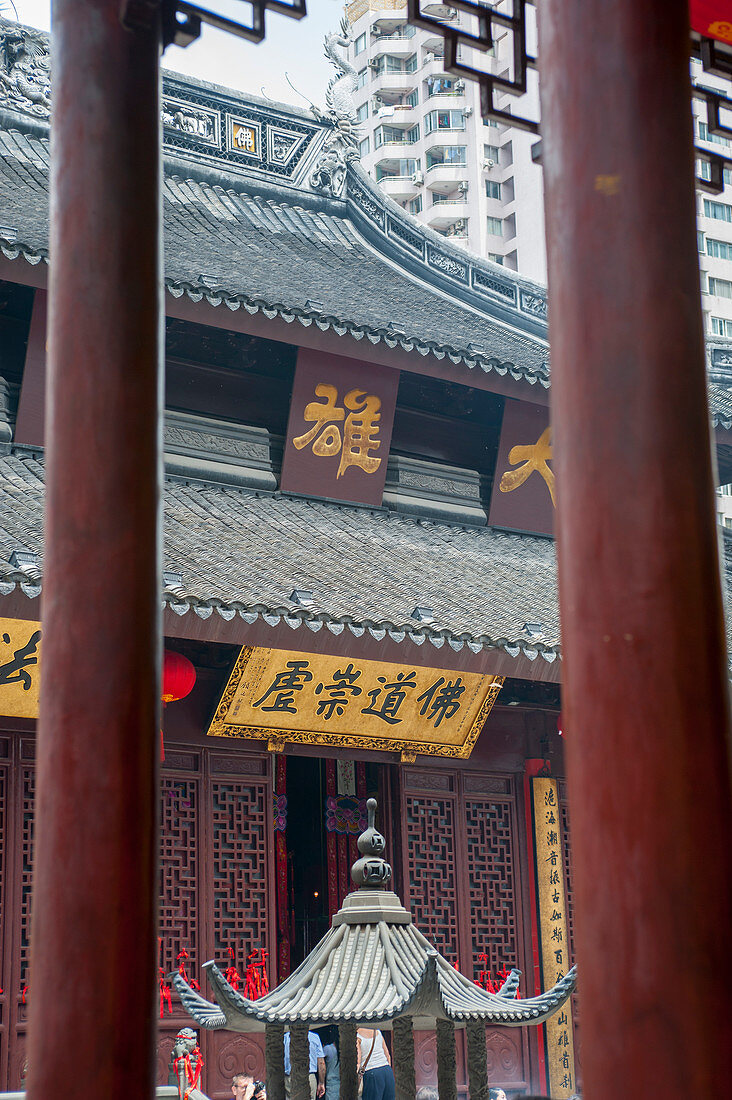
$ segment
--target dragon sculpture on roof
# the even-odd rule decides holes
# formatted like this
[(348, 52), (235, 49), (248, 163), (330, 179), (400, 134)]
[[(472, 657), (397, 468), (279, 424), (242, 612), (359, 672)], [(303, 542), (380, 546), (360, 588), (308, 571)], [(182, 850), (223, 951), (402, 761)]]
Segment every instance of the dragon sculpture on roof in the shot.
[(353, 96), (357, 85), (357, 71), (338, 51), (335, 47), (347, 48), (353, 40), (350, 24), (347, 17), (343, 17), (338, 31), (330, 32), (324, 38), (324, 52), (339, 73), (331, 79), (326, 90), (326, 111), (312, 108), (319, 120), (331, 128), (310, 179), (313, 189), (335, 197), (339, 196), (344, 189), (347, 162), (359, 158), (357, 119)]
[(5, 19), (0, 18), (0, 99), (10, 108), (46, 119), (50, 114), (50, 59), (47, 42), (42, 35)]

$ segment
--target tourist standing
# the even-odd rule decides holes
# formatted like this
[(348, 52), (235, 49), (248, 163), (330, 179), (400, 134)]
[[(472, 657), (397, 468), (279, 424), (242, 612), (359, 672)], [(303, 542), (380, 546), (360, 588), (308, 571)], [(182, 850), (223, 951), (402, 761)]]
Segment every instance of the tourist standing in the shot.
[(359, 1028), (357, 1034), (358, 1061), (359, 1071), (363, 1079), (363, 1100), (395, 1100), (395, 1085), (390, 1055), (380, 1030)]
[(317, 1029), (323, 1045), (325, 1065), (325, 1089), (324, 1100), (339, 1100), (340, 1090), (340, 1065), (339, 1042), (339, 1033), (337, 1025), (329, 1025)]
[[(323, 1049), (319, 1035), (313, 1031), (308, 1031), (309, 1055), (309, 1072), (311, 1100), (323, 1097), (325, 1090), (325, 1063)], [(291, 1070), (290, 1047), (290, 1032), (286, 1031), (284, 1037), (284, 1052), (285, 1086), (286, 1096), (290, 1098), (290, 1082)]]

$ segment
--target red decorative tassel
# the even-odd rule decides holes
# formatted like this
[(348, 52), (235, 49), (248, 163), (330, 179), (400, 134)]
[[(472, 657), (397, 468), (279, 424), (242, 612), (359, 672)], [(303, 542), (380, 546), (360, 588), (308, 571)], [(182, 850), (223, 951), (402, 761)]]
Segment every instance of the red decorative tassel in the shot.
[(170, 988), (165, 981), (165, 969), (160, 966), (159, 971), (160, 1010), (160, 1018), (163, 1018), (165, 1006), (167, 1003), (168, 1013), (172, 1015), (172, 1001)]

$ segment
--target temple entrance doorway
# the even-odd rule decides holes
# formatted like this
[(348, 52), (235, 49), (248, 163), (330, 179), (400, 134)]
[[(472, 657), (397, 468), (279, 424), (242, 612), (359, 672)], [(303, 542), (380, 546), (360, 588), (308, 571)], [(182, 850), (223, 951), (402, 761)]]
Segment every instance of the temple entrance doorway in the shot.
[[(363, 761), (327, 759), (289, 753), (278, 758), (275, 767), (275, 840), (278, 977), (280, 981), (300, 963), (328, 930), (331, 917), (351, 889), (350, 868), (358, 856), (356, 840), (365, 827), (367, 797), (379, 798), (382, 831), (392, 834), (394, 798), (398, 798), (392, 766)], [(396, 856), (396, 848), (393, 844), (390, 851)]]

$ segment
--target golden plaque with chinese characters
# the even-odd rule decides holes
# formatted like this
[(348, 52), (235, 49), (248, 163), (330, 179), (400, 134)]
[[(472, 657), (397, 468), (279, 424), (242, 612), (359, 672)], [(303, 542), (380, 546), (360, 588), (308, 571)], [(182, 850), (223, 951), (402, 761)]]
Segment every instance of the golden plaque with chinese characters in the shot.
[[(550, 777), (532, 778), (532, 795), (542, 977), (544, 989), (549, 989), (566, 973), (570, 963), (563, 856), (562, 826), (557, 780)], [(545, 1024), (547, 1070), (552, 1098), (570, 1098), (576, 1091), (572, 1016), (571, 1002), (567, 1001), (559, 1012), (550, 1017)]]
[(281, 486), (282, 491), (378, 506), (382, 503), (400, 372), (385, 367), (302, 348), (298, 352), (283, 459)]
[(502, 684), (502, 677), (325, 655), (244, 646), (238, 658), (208, 731), (209, 735), (272, 740), (273, 747), (288, 741), (465, 758), (469, 756)]
[(39, 706), (41, 625), (36, 621), (2, 618), (0, 622), (0, 715), (27, 718), (37, 718)]

